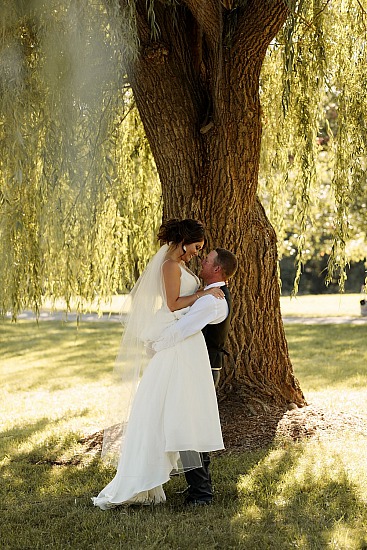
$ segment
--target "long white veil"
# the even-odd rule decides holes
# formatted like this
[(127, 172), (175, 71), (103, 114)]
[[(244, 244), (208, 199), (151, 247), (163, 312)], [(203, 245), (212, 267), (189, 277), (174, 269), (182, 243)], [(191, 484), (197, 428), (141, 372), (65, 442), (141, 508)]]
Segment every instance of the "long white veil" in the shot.
[(161, 268), (168, 250), (168, 245), (163, 245), (157, 253), (150, 261), (147, 267), (124, 302), (122, 322), (124, 329), (121, 344), (114, 368), (114, 380), (108, 405), (107, 418), (107, 426), (104, 431), (102, 454), (103, 459), (113, 464), (117, 464), (123, 438), (133, 401), (139, 381), (150, 358), (147, 353), (146, 342), (141, 338), (153, 324), (155, 314), (163, 306), (164, 296), (161, 272)]
[[(110, 464), (117, 465), (123, 443), (128, 420), (135, 395), (142, 375), (151, 358), (151, 349), (148, 343), (160, 335), (155, 333), (159, 325), (162, 331), (162, 318), (170, 324), (185, 311), (171, 312), (166, 305), (165, 294), (162, 276), (162, 268), (169, 246), (165, 243), (152, 259), (128, 296), (124, 309), (125, 314), (123, 319), (124, 331), (119, 351), (114, 368), (114, 381), (109, 398), (107, 416), (107, 426), (104, 431), (102, 454), (103, 459)], [(178, 471), (194, 468), (201, 466), (201, 459), (198, 452), (187, 451), (182, 457), (184, 465), (179, 464)], [(160, 322), (156, 323), (158, 314)]]

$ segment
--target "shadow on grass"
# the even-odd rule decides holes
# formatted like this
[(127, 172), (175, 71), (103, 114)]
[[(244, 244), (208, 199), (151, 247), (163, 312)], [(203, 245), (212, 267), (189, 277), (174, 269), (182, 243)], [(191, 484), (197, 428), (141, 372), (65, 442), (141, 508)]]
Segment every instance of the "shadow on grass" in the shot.
[[(185, 488), (185, 478), (175, 478), (166, 485), (167, 504), (161, 507), (138, 509), (119, 508), (105, 513), (93, 507), (90, 498), (96, 495), (113, 477), (114, 471), (104, 467), (98, 458), (88, 456), (76, 466), (71, 459), (80, 452), (78, 434), (63, 432), (64, 415), (51, 423), (60, 424), (57, 435), (46, 435), (51, 422), (45, 415), (33, 424), (16, 426), (1, 435), (1, 471), (4, 481), (1, 487), (0, 507), (2, 512), (1, 538), (4, 549), (103, 549), (112, 548), (176, 550), (239, 549), (251, 550), (300, 548), (306, 550), (331, 549), (366, 550), (367, 544), (364, 526), (367, 522), (366, 506), (359, 489), (352, 481), (339, 456), (324, 448), (308, 450), (307, 443), (233, 455), (214, 456), (212, 466), (215, 494), (214, 506), (203, 509), (186, 510), (182, 506), (183, 495), (177, 493)], [(22, 324), (6, 326), (5, 339), (1, 346), (9, 366), (5, 381), (23, 390), (26, 379), (28, 388), (43, 385), (50, 390), (63, 384), (67, 387), (74, 385), (73, 376), (97, 381), (109, 371), (115, 355), (111, 342), (118, 347), (121, 329), (113, 325), (85, 325), (81, 334), (74, 327), (58, 325), (28, 327)], [(332, 327), (292, 326), (290, 335), (291, 353), (297, 354), (295, 363), (304, 356), (306, 362), (298, 363), (296, 375), (303, 368), (302, 378), (321, 375), (323, 384), (328, 385), (347, 380), (347, 371), (338, 372), (327, 366), (336, 364), (338, 352), (348, 353), (351, 365), (356, 350), (365, 350), (365, 327)], [(55, 380), (45, 380), (45, 374), (55, 371)], [(82, 353), (74, 342), (81, 337)], [(13, 360), (18, 366), (12, 372)], [(50, 362), (52, 371), (45, 370)]]
[[(238, 455), (213, 458), (212, 468), (215, 490), (215, 503), (210, 507), (189, 510), (182, 507), (183, 495), (178, 493), (186, 487), (184, 477), (174, 478), (165, 486), (167, 501), (165, 506), (134, 508), (121, 507), (105, 512), (93, 507), (90, 498), (98, 493), (113, 476), (115, 471), (105, 468), (96, 457), (80, 467), (70, 466), (55, 467), (45, 463), (33, 464), (35, 452), (19, 454), (16, 463), (7, 464), (8, 485), (17, 485), (19, 494), (8, 499), (9, 507), (3, 497), (2, 511), (7, 533), (17, 529), (17, 543), (22, 540), (26, 546), (10, 545), (6, 548), (110, 548), (148, 549), (155, 548), (174, 550), (218, 548), (251, 550), (301, 548), (307, 549), (346, 548), (353, 550), (367, 548), (363, 525), (366, 521), (365, 504), (337, 455), (330, 455), (315, 466), (314, 455), (307, 454), (303, 445), (292, 445), (284, 449), (271, 449)], [(65, 453), (71, 444), (65, 436), (61, 452)], [(39, 447), (36, 454), (42, 454), (44, 447)], [(23, 487), (18, 486), (21, 474)], [(42, 420), (38, 425), (38, 430), (44, 425)]]
[(120, 342), (122, 331), (120, 324), (110, 323), (83, 323), (78, 329), (74, 326), (60, 322), (51, 322), (38, 325), (30, 321), (23, 321), (16, 324), (6, 322), (2, 323), (1, 361), (3, 365), (4, 382), (12, 386), (13, 391), (17, 389), (28, 390), (47, 385), (49, 391), (67, 387), (73, 384), (72, 377), (81, 377), (88, 381), (97, 381), (104, 378), (111, 373)]
[(359, 489), (350, 479), (343, 463), (338, 455), (332, 454), (325, 457), (308, 454), (304, 445), (292, 445), (288, 449), (272, 451), (259, 462), (254, 469), (241, 476), (238, 483), (240, 510), (232, 520), (233, 535), (237, 538), (239, 547), (259, 549), (270, 548), (270, 540), (273, 544), (272, 548), (303, 548), (312, 549), (339, 548), (358, 549), (367, 548), (367, 538), (364, 527), (366, 519), (365, 502), (361, 497)]
[[(75, 454), (77, 451), (77, 446), (80, 441), (80, 434), (72, 432), (68, 432), (64, 435), (58, 435), (62, 433), (62, 424), (70, 419), (88, 414), (88, 408), (77, 413), (71, 412), (64, 414), (61, 418), (51, 420), (47, 417), (40, 418), (34, 422), (11, 427), (7, 430), (2, 430), (0, 434), (0, 442), (1, 456), (7, 460), (10, 464), (18, 463), (22, 464), (26, 463), (33, 464), (47, 463), (54, 464), (58, 462), (62, 462), (60, 456), (66, 456), (71, 453)], [(53, 428), (59, 427), (59, 434), (55, 435), (45, 434), (45, 431), (49, 429), (51, 424)], [(71, 461), (65, 458), (63, 462), (67, 463)]]

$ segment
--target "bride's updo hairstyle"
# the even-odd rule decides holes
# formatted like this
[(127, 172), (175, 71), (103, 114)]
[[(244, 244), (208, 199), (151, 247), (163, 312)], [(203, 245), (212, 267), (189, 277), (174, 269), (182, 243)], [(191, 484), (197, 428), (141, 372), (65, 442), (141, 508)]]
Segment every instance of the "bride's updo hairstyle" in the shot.
[(159, 240), (161, 245), (171, 243), (177, 245), (182, 242), (183, 245), (197, 242), (206, 241), (204, 227), (202, 223), (196, 220), (190, 219), (178, 220), (180, 219), (171, 219), (163, 223), (160, 228), (157, 237)]

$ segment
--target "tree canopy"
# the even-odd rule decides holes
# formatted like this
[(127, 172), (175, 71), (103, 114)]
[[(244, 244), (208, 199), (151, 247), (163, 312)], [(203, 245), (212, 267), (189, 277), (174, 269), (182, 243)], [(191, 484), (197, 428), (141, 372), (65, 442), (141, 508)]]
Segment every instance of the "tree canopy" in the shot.
[[(125, 67), (138, 53), (135, 1), (99, 0), (4, 0), (1, 7), (0, 74), (0, 305), (2, 312), (11, 310), (15, 316), (24, 306), (38, 309), (44, 294), (55, 298), (79, 296), (84, 300), (106, 296), (132, 284), (156, 246), (154, 237), (162, 211), (159, 181), (152, 156), (134, 105)], [(366, 42), (367, 4), (365, 0), (287, 0), (289, 15), (283, 28), (270, 45), (263, 65), (260, 82), (263, 119), (263, 134), (259, 192), (268, 206), (271, 220), (282, 237), (286, 215), (293, 210), (300, 273), (302, 261), (307, 257), (307, 244), (320, 218), (332, 226), (330, 272), (341, 266), (341, 285), (348, 260), (346, 245), (356, 226), (361, 240), (365, 237), (366, 187)], [(234, 24), (239, 13), (253, 2), (229, 0), (217, 3)], [(155, 17), (155, 1), (147, 2), (153, 40), (161, 32)], [(173, 17), (186, 2), (167, 2)], [(330, 198), (325, 218), (325, 194)], [(220, 47), (226, 48), (226, 39), (223, 35)]]
[(299, 261), (297, 279), (300, 275), (302, 262), (308, 259), (312, 241), (324, 239), (329, 245), (326, 251), (330, 254), (327, 280), (331, 281), (334, 271), (340, 269), (340, 283), (342, 288), (346, 277), (345, 270), (349, 260), (365, 259), (367, 254), (364, 242), (366, 231), (366, 118), (366, 31), (367, 3), (352, 0), (332, 2), (315, 0), (290, 3), (291, 13), (285, 25), (269, 49), (262, 71), (262, 100), (264, 112), (264, 133), (262, 145), (261, 178), (265, 187), (271, 218), (282, 238), (285, 221), (289, 219), (289, 210), (294, 214), (293, 243), (287, 242), (286, 246), (296, 249)]
[(14, 316), (24, 307), (39, 308), (43, 295), (69, 300), (76, 296), (84, 300), (107, 297), (118, 290), (131, 287), (141, 269), (150, 257), (161, 215), (160, 192), (155, 166), (120, 63), (127, 54), (123, 39), (124, 26), (117, 5), (106, 3), (64, 1), (26, 2), (9, 0), (1, 5), (2, 42), (0, 48), (0, 243), (0, 302), (2, 311), (12, 310)]

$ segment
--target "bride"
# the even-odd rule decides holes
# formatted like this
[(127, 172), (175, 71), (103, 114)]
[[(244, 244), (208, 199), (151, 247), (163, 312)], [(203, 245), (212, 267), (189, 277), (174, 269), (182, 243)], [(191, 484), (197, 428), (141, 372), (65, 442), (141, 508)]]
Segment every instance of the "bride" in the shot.
[(94, 505), (104, 510), (123, 504), (158, 504), (166, 501), (162, 485), (168, 481), (174, 472), (201, 467), (200, 453), (223, 449), (223, 444), (215, 390), (206, 346), (201, 331), (172, 347), (155, 353), (150, 345), (160, 337), (163, 330), (180, 318), (198, 298), (209, 293), (221, 300), (224, 296), (219, 287), (199, 291), (199, 279), (187, 268), (186, 263), (202, 249), (205, 243), (205, 233), (202, 223), (190, 219), (180, 220), (174, 219), (163, 224), (157, 234), (162, 246), (150, 262), (129, 296), (130, 306), (119, 355), (116, 361), (115, 371), (118, 378), (116, 402), (112, 400), (113, 417), (104, 433), (103, 456), (118, 463), (116, 475), (108, 485), (93, 499)]

